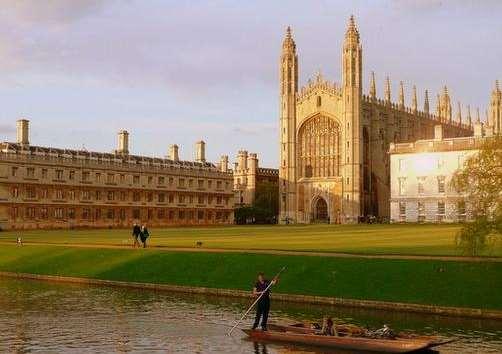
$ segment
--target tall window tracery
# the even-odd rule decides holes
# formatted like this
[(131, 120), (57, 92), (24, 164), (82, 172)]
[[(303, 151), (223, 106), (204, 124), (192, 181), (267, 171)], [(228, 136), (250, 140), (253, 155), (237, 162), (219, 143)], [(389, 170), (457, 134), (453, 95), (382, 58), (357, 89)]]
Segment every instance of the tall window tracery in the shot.
[(310, 119), (300, 127), (298, 145), (299, 143), (299, 167), (300, 175), (307, 178), (314, 177), (333, 177), (339, 175), (339, 151), (340, 131), (339, 126), (335, 120), (325, 116), (320, 115)]

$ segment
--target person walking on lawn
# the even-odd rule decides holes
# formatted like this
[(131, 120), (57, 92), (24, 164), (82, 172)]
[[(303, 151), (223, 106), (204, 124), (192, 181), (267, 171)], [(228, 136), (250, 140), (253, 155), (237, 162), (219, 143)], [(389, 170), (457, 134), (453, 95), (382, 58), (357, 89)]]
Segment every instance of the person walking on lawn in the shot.
[(140, 235), (141, 241), (143, 244), (143, 248), (146, 248), (147, 246), (147, 242), (146, 242), (149, 236), (150, 236), (146, 224), (145, 224), (141, 227), (141, 231)]
[(260, 272), (256, 283), (253, 289), (253, 295), (257, 297), (262, 295), (257, 304), (257, 307), (255, 319), (252, 329), (255, 330), (260, 323), (261, 318), (261, 327), (263, 331), (267, 331), (267, 324), (270, 307), (270, 289), (266, 290), (270, 284), (274, 285), (277, 283), (277, 279), (275, 278), (271, 281), (265, 279), (264, 273)]
[(133, 246), (134, 248), (139, 247), (139, 243), (138, 238), (139, 238), (141, 233), (141, 229), (139, 225), (135, 222), (133, 226), (132, 234), (133, 240)]

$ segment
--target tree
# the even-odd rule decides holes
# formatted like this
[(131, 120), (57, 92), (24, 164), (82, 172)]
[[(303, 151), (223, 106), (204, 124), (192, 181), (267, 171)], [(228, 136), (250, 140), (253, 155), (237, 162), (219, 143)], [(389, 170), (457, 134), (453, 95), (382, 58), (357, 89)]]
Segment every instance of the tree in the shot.
[(499, 239), (502, 234), (502, 136), (495, 136), (486, 139), (479, 152), (468, 159), (463, 168), (458, 170), (453, 176), (451, 184), (456, 191), (466, 197), (469, 209), (474, 218), (474, 222), (465, 224), (457, 235), (456, 240), (457, 245), (464, 254), (475, 256), (483, 250), (495, 239)]

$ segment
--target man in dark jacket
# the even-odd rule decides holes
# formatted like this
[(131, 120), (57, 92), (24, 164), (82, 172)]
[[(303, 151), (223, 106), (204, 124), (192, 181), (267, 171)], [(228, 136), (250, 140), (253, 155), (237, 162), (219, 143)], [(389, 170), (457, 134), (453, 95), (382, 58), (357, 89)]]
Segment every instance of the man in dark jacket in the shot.
[(145, 248), (147, 247), (147, 243), (146, 242), (149, 236), (150, 236), (146, 224), (141, 227), (140, 237), (141, 241), (143, 244), (143, 248)]
[(139, 238), (141, 233), (141, 229), (139, 225), (136, 223), (135, 222), (133, 228), (132, 232), (133, 242), (133, 247), (139, 247), (139, 243), (138, 238)]
[(267, 289), (271, 283), (273, 285), (277, 284), (277, 279), (275, 278), (271, 281), (265, 279), (264, 273), (260, 272), (256, 283), (253, 289), (253, 295), (258, 297), (262, 295), (257, 304), (257, 308), (255, 320), (253, 326), (253, 330), (257, 328), (260, 323), (260, 317), (261, 319), (261, 327), (263, 331), (267, 331), (267, 324), (270, 307), (270, 289), (271, 288)]

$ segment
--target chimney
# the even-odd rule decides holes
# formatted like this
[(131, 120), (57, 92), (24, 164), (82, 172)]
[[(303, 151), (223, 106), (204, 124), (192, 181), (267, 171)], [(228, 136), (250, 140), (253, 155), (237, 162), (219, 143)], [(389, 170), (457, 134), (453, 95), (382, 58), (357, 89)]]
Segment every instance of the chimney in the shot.
[(442, 140), (443, 138), (443, 129), (442, 125), (435, 125), (434, 128), (434, 140)]
[(222, 155), (220, 158), (220, 171), (223, 172), (228, 172), (228, 155)]
[(118, 134), (118, 147), (116, 151), (116, 153), (125, 155), (129, 154), (129, 133), (125, 130), (121, 130)]
[(19, 119), (16, 124), (17, 130), (17, 138), (16, 142), (21, 145), (24, 146), (28, 146), (29, 144), (29, 120), (25, 119)]
[(179, 149), (178, 145), (174, 144), (171, 144), (169, 148), (169, 153), (168, 157), (169, 159), (174, 161), (177, 162), (179, 161)]
[(204, 163), (206, 162), (205, 155), (205, 142), (201, 140), (201, 141), (196, 142), (196, 148), (195, 161), (197, 162)]

